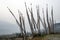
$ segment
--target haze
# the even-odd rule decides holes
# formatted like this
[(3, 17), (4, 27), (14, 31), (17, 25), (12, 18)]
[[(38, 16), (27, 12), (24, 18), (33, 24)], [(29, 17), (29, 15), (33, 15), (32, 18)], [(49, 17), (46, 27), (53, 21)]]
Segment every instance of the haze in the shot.
[[(19, 19), (18, 17), (20, 16), (18, 15), (18, 8), (23, 13), (25, 20), (26, 23), (25, 24), (26, 24), (26, 29), (28, 29), (26, 30), (27, 31), (29, 30), (30, 33), (30, 28), (28, 26), (29, 26), (29, 24), (27, 25), (28, 21), (27, 21), (27, 16), (26, 17), (25, 6), (24, 3), (26, 2), (28, 7), (30, 8), (31, 7), (30, 4), (32, 3), (33, 10), (35, 10), (33, 11), (34, 12), (34, 17), (36, 21), (36, 16), (38, 16), (36, 15), (36, 5), (39, 5), (40, 8), (40, 10), (43, 8), (45, 9), (46, 8), (46, 4), (48, 4), (48, 7), (49, 7), (49, 13), (51, 9), (51, 6), (53, 6), (54, 11), (53, 12), (54, 12), (54, 20), (56, 21), (56, 23), (60, 23), (60, 11), (59, 11), (60, 10), (60, 0), (0, 0), (0, 21), (2, 21), (2, 22), (6, 22), (11, 24), (17, 25), (11, 30), (12, 26), (9, 28), (9, 27), (7, 27), (7, 24), (6, 27), (1, 26), (1, 24), (0, 24), (0, 28), (4, 29), (5, 31), (2, 31), (0, 30), (1, 32), (0, 32), (2, 34), (3, 33), (4, 34), (4, 33), (7, 33), (7, 31), (4, 28), (6, 28), (9, 29), (10, 31), (8, 31), (8, 35), (10, 32), (13, 33), (12, 30), (14, 30), (14, 32), (20, 32), (18, 25), (16, 23), (15, 19), (13, 18), (13, 16), (10, 14), (9, 10), (6, 8), (9, 7), (12, 11), (14, 13), (17, 19)], [(40, 12), (42, 18), (42, 13)], [(43, 27), (40, 28), (43, 29)], [(50, 13), (49, 14), (50, 15)], [(1, 23), (1, 22), (0, 22)], [(4, 24), (3, 24), (4, 25)], [(28, 28), (27, 27), (28, 27)]]

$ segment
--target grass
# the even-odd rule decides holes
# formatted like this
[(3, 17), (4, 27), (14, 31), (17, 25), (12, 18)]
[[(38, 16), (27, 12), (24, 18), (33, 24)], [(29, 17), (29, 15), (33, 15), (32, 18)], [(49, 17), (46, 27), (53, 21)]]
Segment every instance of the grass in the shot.
[[(56, 40), (60, 39), (60, 34), (51, 34), (47, 35), (37, 36), (36, 35), (33, 39), (31, 35), (29, 38), (28, 36), (26, 40), (50, 40), (54, 39), (52, 40), (56, 39)], [(7, 39), (8, 40), (12, 39), (13, 40), (23, 40), (23, 38), (19, 37), (14, 38)], [(3, 39), (5, 40), (5, 39), (7, 38)], [(2, 38), (1, 40), (3, 40)]]
[(48, 34), (50, 35), (46, 35), (39, 37), (39, 36), (32, 39), (33, 40), (46, 40), (58, 38), (57, 39), (59, 38), (60, 40), (60, 34)]

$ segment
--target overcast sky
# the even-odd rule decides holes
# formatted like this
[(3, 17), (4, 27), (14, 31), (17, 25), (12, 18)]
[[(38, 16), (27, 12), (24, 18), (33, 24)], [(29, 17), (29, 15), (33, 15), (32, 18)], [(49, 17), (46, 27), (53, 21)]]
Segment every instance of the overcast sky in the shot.
[[(60, 0), (0, 0), (0, 21), (3, 21), (8, 22), (12, 24), (16, 24), (15, 20), (8, 10), (7, 7), (9, 7), (12, 11), (16, 17), (18, 19), (19, 19), (18, 16), (18, 9), (22, 12), (25, 19), (26, 25), (27, 31), (28, 30), (30, 29), (28, 28), (27, 28), (29, 25), (30, 24), (27, 25), (28, 22), (27, 19), (26, 15), (24, 2), (26, 2), (28, 7), (30, 8), (30, 4), (32, 3), (32, 5), (34, 12), (33, 10), (34, 14), (34, 18), (36, 19), (36, 5), (39, 5), (41, 11), (42, 8), (46, 9), (44, 8), (46, 8), (46, 4), (48, 4), (49, 12), (49, 16), (50, 14), (51, 6), (53, 6), (54, 12), (53, 10), (54, 14), (54, 21), (55, 19), (58, 24), (60, 21)], [(42, 18), (42, 13), (40, 11), (41, 16)]]

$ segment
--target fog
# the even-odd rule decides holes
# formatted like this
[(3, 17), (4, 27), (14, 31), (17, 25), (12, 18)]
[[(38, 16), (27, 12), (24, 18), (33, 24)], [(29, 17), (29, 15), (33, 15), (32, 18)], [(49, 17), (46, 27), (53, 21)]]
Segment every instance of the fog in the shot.
[[(12, 24), (17, 24), (14, 18), (13, 18), (13, 16), (10, 14), (9, 10), (6, 8), (9, 7), (12, 11), (16, 17), (19, 20), (19, 18), (18, 17), (20, 16), (18, 15), (18, 9), (22, 12), (25, 20), (25, 25), (26, 25), (26, 28), (27, 30), (26, 31), (28, 31), (29, 30), (30, 33), (30, 28), (28, 23), (28, 20), (27, 20), (27, 15), (26, 15), (25, 4), (24, 4), (26, 1), (27, 5), (30, 8), (31, 6), (30, 4), (32, 3), (32, 7), (34, 11), (33, 10), (34, 18), (35, 18), (35, 21), (38, 18), (36, 17), (37, 15), (36, 15), (36, 5), (39, 5), (39, 9), (40, 9), (40, 14), (42, 18), (42, 13), (41, 10), (43, 7), (45, 11), (45, 8), (46, 8), (46, 4), (48, 4), (48, 8), (49, 8), (49, 16), (50, 16), (50, 10), (51, 10), (51, 6), (53, 6), (53, 12), (54, 12), (54, 21), (56, 21), (56, 23), (60, 23), (60, 11), (59, 11), (60, 10), (60, 0), (0, 0), (0, 21), (4, 21)], [(20, 28), (16, 29), (16, 27), (20, 27), (17, 25), (15, 28), (12, 28), (18, 30)], [(8, 28), (9, 29), (8, 27), (3, 27), (3, 30), (4, 28)], [(12, 27), (10, 27), (10, 30)], [(43, 27), (40, 28), (43, 29)], [(3, 33), (4, 31), (2, 31)], [(4, 24), (3, 24), (4, 25)], [(0, 27), (1, 27), (1, 26)], [(27, 27), (28, 27), (28, 28)], [(1, 31), (1, 30), (0, 30)], [(6, 32), (6, 31), (5, 31)], [(14, 31), (15, 32), (15, 31)], [(18, 31), (19, 32), (19, 31)], [(13, 32), (12, 33), (13, 33)]]

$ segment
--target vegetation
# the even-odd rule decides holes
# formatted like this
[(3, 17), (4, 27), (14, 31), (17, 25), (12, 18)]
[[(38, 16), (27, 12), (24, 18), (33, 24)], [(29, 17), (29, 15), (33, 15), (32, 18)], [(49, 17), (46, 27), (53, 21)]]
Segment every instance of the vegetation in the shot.
[[(49, 16), (48, 16), (48, 5), (46, 5), (46, 19), (44, 14), (45, 12), (44, 12), (44, 9), (42, 7), (43, 19), (40, 17), (40, 13), (39, 13), (40, 10), (39, 10), (39, 6), (36, 7), (36, 11), (37, 11), (37, 22), (35, 20), (33, 16), (33, 10), (31, 6), (31, 11), (30, 8), (28, 8), (25, 2), (26, 14), (27, 14), (28, 22), (29, 22), (29, 26), (30, 26), (31, 32), (32, 33), (32, 36), (34, 38), (35, 36), (40, 35), (41, 38), (41, 32), (40, 32), (40, 23), (42, 23), (43, 27), (45, 28), (45, 34), (51, 34), (51, 33), (54, 33), (54, 18), (53, 18), (53, 7), (51, 8), (51, 18), (49, 19)], [(18, 13), (19, 13), (19, 23), (13, 12), (7, 7), (10, 13), (12, 14), (12, 15), (15, 19), (17, 23), (20, 28), (21, 34), (23, 38), (23, 40), (26, 40), (27, 37), (26, 37), (26, 28), (25, 28), (25, 21), (24, 20), (23, 14), (21, 13), (21, 11), (18, 10)], [(29, 14), (28, 14), (30, 11), (31, 15), (29, 16)], [(51, 27), (53, 27), (52, 31), (51, 31)], [(38, 33), (36, 33), (37, 30), (36, 29), (38, 29)], [(47, 29), (47, 26), (48, 26), (48, 29)], [(30, 17), (32, 18), (30, 19)], [(34, 31), (35, 28), (35, 31)], [(32, 4), (31, 4), (32, 5)], [(49, 29), (49, 30), (48, 30)]]

